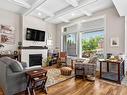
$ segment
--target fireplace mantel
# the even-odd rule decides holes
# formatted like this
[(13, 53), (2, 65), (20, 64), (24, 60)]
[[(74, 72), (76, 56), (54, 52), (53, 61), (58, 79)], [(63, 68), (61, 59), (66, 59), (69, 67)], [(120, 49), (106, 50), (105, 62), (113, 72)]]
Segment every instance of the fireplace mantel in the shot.
[(21, 47), (21, 49), (48, 49), (48, 47), (44, 46), (31, 46), (27, 47)]

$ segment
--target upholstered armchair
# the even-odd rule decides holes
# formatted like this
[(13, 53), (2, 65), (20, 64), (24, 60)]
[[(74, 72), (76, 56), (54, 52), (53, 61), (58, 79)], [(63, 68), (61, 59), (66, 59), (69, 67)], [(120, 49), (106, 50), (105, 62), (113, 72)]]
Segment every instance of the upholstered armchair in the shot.
[(80, 62), (77, 62), (75, 65), (75, 77), (77, 77), (82, 76), (80, 77), (85, 78), (85, 73), (84, 64)]
[[(4, 92), (4, 95), (13, 95), (20, 92), (25, 91), (27, 83), (25, 72), (36, 69), (40, 69), (42, 67), (32, 68), (26, 69), (25, 66), (26, 68), (26, 64), (24, 63), (19, 63), (23, 66), (22, 70), (20, 69), (18, 63), (14, 63), (17, 62), (13, 59), (7, 57), (3, 57), (1, 58), (0, 59), (0, 85), (2, 88)], [(12, 68), (13, 65), (13, 70)], [(19, 70), (21, 71), (16, 71)], [(15, 71), (14, 69), (15, 67)]]
[(97, 58), (98, 57), (95, 56), (91, 57), (89, 60), (85, 60), (84, 58), (84, 62), (77, 62), (75, 65), (75, 75), (78, 76), (82, 76), (83, 78), (87, 77), (88, 78), (92, 77), (95, 78), (96, 72), (96, 70)]
[(61, 67), (62, 65), (67, 66), (67, 53), (65, 52), (60, 52), (59, 55), (59, 59), (58, 57), (57, 63), (58, 67)]
[(85, 76), (90, 77), (95, 77), (96, 73), (97, 59), (97, 58), (98, 57), (94, 56), (90, 58), (89, 62), (84, 62), (84, 64)]

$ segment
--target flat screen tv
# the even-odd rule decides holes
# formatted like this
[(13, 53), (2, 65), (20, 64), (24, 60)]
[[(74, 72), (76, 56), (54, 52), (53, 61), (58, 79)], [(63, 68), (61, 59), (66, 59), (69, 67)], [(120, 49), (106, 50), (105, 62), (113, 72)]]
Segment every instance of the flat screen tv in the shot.
[(26, 31), (26, 40), (35, 41), (45, 41), (45, 31), (38, 30), (29, 28), (27, 28)]

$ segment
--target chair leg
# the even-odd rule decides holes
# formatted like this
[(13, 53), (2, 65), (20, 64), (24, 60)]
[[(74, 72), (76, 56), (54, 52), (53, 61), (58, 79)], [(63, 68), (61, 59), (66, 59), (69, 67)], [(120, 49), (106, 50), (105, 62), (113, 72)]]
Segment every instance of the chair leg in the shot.
[(83, 80), (85, 80), (85, 69), (83, 67)]
[(35, 82), (33, 80), (32, 85), (32, 90), (31, 88), (32, 92), (31, 90), (32, 94), (32, 95), (36, 95), (35, 90)]
[(44, 81), (43, 79), (41, 86), (43, 91), (47, 94), (47, 88), (45, 86), (47, 79), (47, 77)]

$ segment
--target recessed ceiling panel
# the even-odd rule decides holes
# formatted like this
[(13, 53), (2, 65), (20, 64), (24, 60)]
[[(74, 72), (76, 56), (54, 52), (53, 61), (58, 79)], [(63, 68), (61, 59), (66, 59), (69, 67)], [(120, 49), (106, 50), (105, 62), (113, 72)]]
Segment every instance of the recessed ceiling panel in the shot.
[(38, 8), (39, 10), (43, 9), (44, 11), (44, 9), (49, 11), (53, 13), (54, 13), (67, 7), (68, 6), (70, 5), (64, 1), (66, 0), (47, 0), (46, 2), (39, 7)]
[(105, 10), (103, 9), (109, 8), (113, 6), (112, 0), (96, 0), (98, 1), (94, 3), (87, 6), (84, 6), (82, 9), (86, 10), (85, 9), (89, 10), (89, 11), (94, 13), (98, 11)]
[[(60, 14), (56, 14), (60, 16), (56, 16), (54, 19), (53, 17), (54, 22), (56, 20), (58, 24), (58, 20), (60, 24), (62, 21), (63, 23), (62, 19), (61, 22), (59, 18), (65, 19), (67, 22), (67, 20), (71, 20), (79, 17), (84, 15), (88, 16), (86, 13), (86, 12), (92, 15), (93, 14), (97, 12), (98, 11), (105, 10), (103, 9), (109, 8), (113, 6), (113, 4), (111, 0), (96, 0), (96, 1), (90, 4), (83, 6), (82, 6), (78, 8), (74, 8), (76, 9), (71, 12), (69, 10), (68, 14), (66, 11), (60, 12)], [(50, 21), (51, 20), (52, 22), (52, 18), (50, 19), (46, 19)], [(82, 12), (85, 11), (84, 13)], [(64, 15), (59, 15), (62, 14)]]
[(43, 19), (44, 18), (48, 16), (46, 15), (42, 12), (38, 10), (33, 11), (30, 15), (33, 16)]
[(75, 11), (74, 11), (63, 16), (64, 19), (71, 20), (79, 17), (85, 15), (84, 13), (78, 10), (77, 10)]
[(23, 0), (25, 1), (31, 5), (32, 5), (38, 0)]
[(19, 13), (23, 13), (25, 10), (25, 8), (19, 6), (12, 3), (7, 0), (0, 0), (0, 8), (3, 9), (13, 12)]

